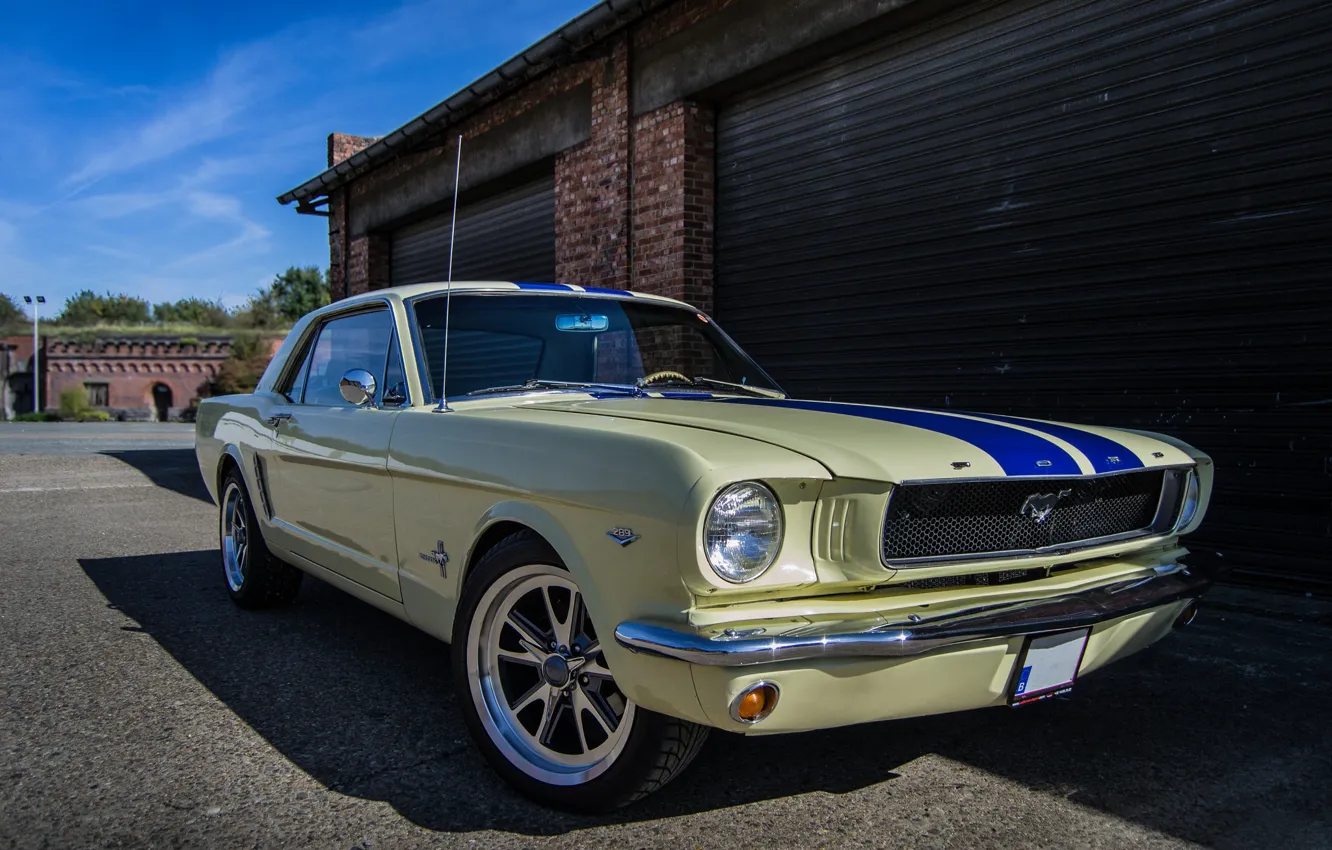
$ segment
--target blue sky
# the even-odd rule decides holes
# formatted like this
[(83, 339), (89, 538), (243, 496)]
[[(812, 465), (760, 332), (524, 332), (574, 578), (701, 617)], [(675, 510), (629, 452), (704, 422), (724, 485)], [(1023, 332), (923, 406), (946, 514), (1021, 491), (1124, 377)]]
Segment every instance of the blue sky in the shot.
[(0, 45), (0, 293), (45, 295), (55, 308), (79, 289), (128, 293), (156, 302), (195, 295), (237, 306), (288, 265), (328, 265), (327, 221), (278, 206), (275, 196), (324, 170), (328, 132), (381, 136), (437, 103), (590, 6), (592, 0), (439, 0), (380, 5), (337, 0), (204, 3), (124, 2), (20, 3), (4, 2)]

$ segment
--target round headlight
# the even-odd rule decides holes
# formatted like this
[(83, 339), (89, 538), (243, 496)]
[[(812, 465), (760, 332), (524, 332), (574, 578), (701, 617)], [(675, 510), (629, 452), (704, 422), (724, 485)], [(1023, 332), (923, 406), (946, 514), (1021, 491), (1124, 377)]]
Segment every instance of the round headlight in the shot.
[(718, 575), (729, 582), (744, 583), (759, 577), (772, 563), (780, 550), (782, 539), (782, 516), (779, 502), (768, 488), (756, 482), (743, 482), (727, 487), (715, 498), (706, 518), (704, 530), (704, 546), (708, 563)]
[(1187, 478), (1178, 519), (1174, 530), (1178, 532), (1188, 526), (1194, 519), (1199, 505), (1200, 491), (1199, 480), (1196, 470), (1190, 470), (1187, 474)]

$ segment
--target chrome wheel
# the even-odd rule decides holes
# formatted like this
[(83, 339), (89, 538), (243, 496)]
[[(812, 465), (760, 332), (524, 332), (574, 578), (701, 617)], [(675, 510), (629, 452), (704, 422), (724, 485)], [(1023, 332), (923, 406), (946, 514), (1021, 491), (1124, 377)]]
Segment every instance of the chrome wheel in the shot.
[(617, 687), (602, 654), (600, 641), (584, 606), (580, 590), (566, 571), (549, 565), (528, 565), (506, 572), (483, 594), (468, 632), (467, 650), (469, 685), (477, 712), (489, 737), (512, 764), (534, 779), (556, 785), (577, 785), (592, 780), (610, 768), (626, 744), (636, 708)]
[(244, 492), (236, 482), (231, 481), (225, 491), (220, 514), (223, 564), (228, 585), (233, 592), (239, 592), (245, 580), (248, 570), (250, 553), (248, 509)]

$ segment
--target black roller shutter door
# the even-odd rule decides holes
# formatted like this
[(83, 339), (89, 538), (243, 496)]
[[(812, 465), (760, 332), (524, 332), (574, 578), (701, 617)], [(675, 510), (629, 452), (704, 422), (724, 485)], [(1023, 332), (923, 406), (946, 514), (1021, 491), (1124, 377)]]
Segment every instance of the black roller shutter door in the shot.
[[(555, 276), (554, 178), (548, 177), (459, 207), (453, 274), (454, 280), (490, 280), (553, 281)], [(447, 280), (451, 215), (446, 213), (395, 231), (392, 240), (391, 274), (394, 285)]]
[(1096, 2), (991, 3), (970, 7), (802, 71), (721, 108), (718, 123), (717, 313), (729, 331), (791, 390), (800, 396), (997, 412), (1162, 431), (1187, 439), (1215, 457), (1219, 484), (1208, 522), (1191, 543), (1196, 559), (1231, 565), (1233, 578), (1332, 586), (1332, 155), (1332, 4), (1303, 0), (1271, 2)]

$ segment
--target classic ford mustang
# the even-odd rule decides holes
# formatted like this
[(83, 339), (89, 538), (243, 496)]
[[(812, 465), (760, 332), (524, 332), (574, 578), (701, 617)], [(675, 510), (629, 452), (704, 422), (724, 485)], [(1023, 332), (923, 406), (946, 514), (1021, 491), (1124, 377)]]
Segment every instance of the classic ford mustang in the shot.
[(205, 400), (197, 417), (197, 457), (220, 512), (221, 568), (230, 596), (244, 608), (291, 602), (306, 571), (450, 643), (460, 709), (479, 747), (499, 774), (538, 802), (583, 810), (611, 809), (653, 792), (690, 763), (711, 727), (748, 734), (781, 733), (1032, 701), (1067, 692), (1078, 678), (1145, 647), (1193, 617), (1207, 579), (1181, 564), (1180, 536), (1199, 526), (1209, 497), (1213, 465), (1204, 454), (1168, 436), (978, 414), (790, 399), (707, 315), (683, 303), (640, 293), (556, 284), (460, 283), (409, 286), (356, 296), (311, 313), (292, 330), (252, 394)]

